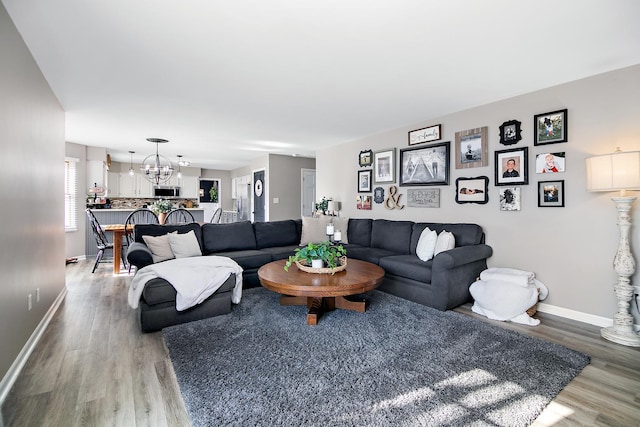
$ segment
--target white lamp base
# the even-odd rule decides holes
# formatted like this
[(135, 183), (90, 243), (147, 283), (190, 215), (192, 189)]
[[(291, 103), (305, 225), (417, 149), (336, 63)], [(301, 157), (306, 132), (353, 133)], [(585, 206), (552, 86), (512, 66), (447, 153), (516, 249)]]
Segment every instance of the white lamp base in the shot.
[(635, 261), (631, 253), (629, 243), (629, 232), (631, 225), (629, 211), (630, 213), (632, 203), (636, 200), (636, 197), (615, 197), (611, 199), (616, 203), (616, 208), (618, 212), (618, 223), (620, 230), (620, 240), (618, 250), (614, 259), (614, 269), (618, 275), (618, 282), (614, 285), (614, 289), (618, 302), (618, 312), (614, 315), (613, 322), (613, 326), (601, 329), (601, 334), (603, 338), (622, 345), (640, 347), (640, 336), (634, 331), (633, 322), (633, 317), (630, 312), (630, 303), (634, 294), (634, 289), (630, 283), (630, 278), (635, 271)]

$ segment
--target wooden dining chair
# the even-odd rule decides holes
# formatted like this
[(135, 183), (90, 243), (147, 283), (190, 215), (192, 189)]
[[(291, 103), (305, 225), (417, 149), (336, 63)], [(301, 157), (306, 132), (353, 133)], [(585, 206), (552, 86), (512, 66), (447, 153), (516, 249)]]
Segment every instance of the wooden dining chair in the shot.
[(168, 213), (165, 219), (164, 224), (184, 224), (196, 222), (192, 214), (187, 209), (182, 208), (172, 210)]
[(106, 250), (113, 250), (113, 243), (109, 242), (104, 231), (93, 213), (88, 207), (86, 210), (87, 217), (89, 222), (96, 241), (98, 252), (96, 256), (96, 260), (93, 268), (91, 273), (94, 273), (99, 263), (102, 262), (103, 257)]

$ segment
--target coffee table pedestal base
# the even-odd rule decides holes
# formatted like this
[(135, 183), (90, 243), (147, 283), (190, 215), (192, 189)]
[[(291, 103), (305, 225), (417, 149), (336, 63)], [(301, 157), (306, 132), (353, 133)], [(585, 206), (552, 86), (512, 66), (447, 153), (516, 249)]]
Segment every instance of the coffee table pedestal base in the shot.
[(366, 301), (351, 301), (342, 296), (330, 297), (312, 297), (292, 296), (282, 295), (280, 299), (280, 305), (306, 305), (308, 309), (307, 320), (307, 325), (317, 325), (318, 320), (324, 312), (332, 311), (337, 308), (364, 313), (366, 308)]

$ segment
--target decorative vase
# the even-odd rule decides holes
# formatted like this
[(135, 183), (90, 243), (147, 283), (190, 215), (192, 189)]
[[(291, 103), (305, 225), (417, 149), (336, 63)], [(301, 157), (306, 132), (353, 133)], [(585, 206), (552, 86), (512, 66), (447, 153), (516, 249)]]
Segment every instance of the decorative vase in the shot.
[(323, 260), (321, 259), (315, 259), (313, 260), (312, 261), (312, 268), (322, 268), (323, 266)]
[(162, 212), (158, 214), (159, 223), (162, 224), (160, 225), (164, 224), (166, 217), (167, 213), (163, 212)]

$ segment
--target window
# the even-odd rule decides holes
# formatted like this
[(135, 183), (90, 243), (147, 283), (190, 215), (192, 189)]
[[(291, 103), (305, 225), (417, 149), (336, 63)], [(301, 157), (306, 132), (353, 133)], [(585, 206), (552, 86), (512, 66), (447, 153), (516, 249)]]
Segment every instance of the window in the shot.
[(77, 209), (76, 205), (77, 201), (77, 167), (78, 159), (66, 158), (64, 163), (65, 167), (65, 231), (77, 231)]

